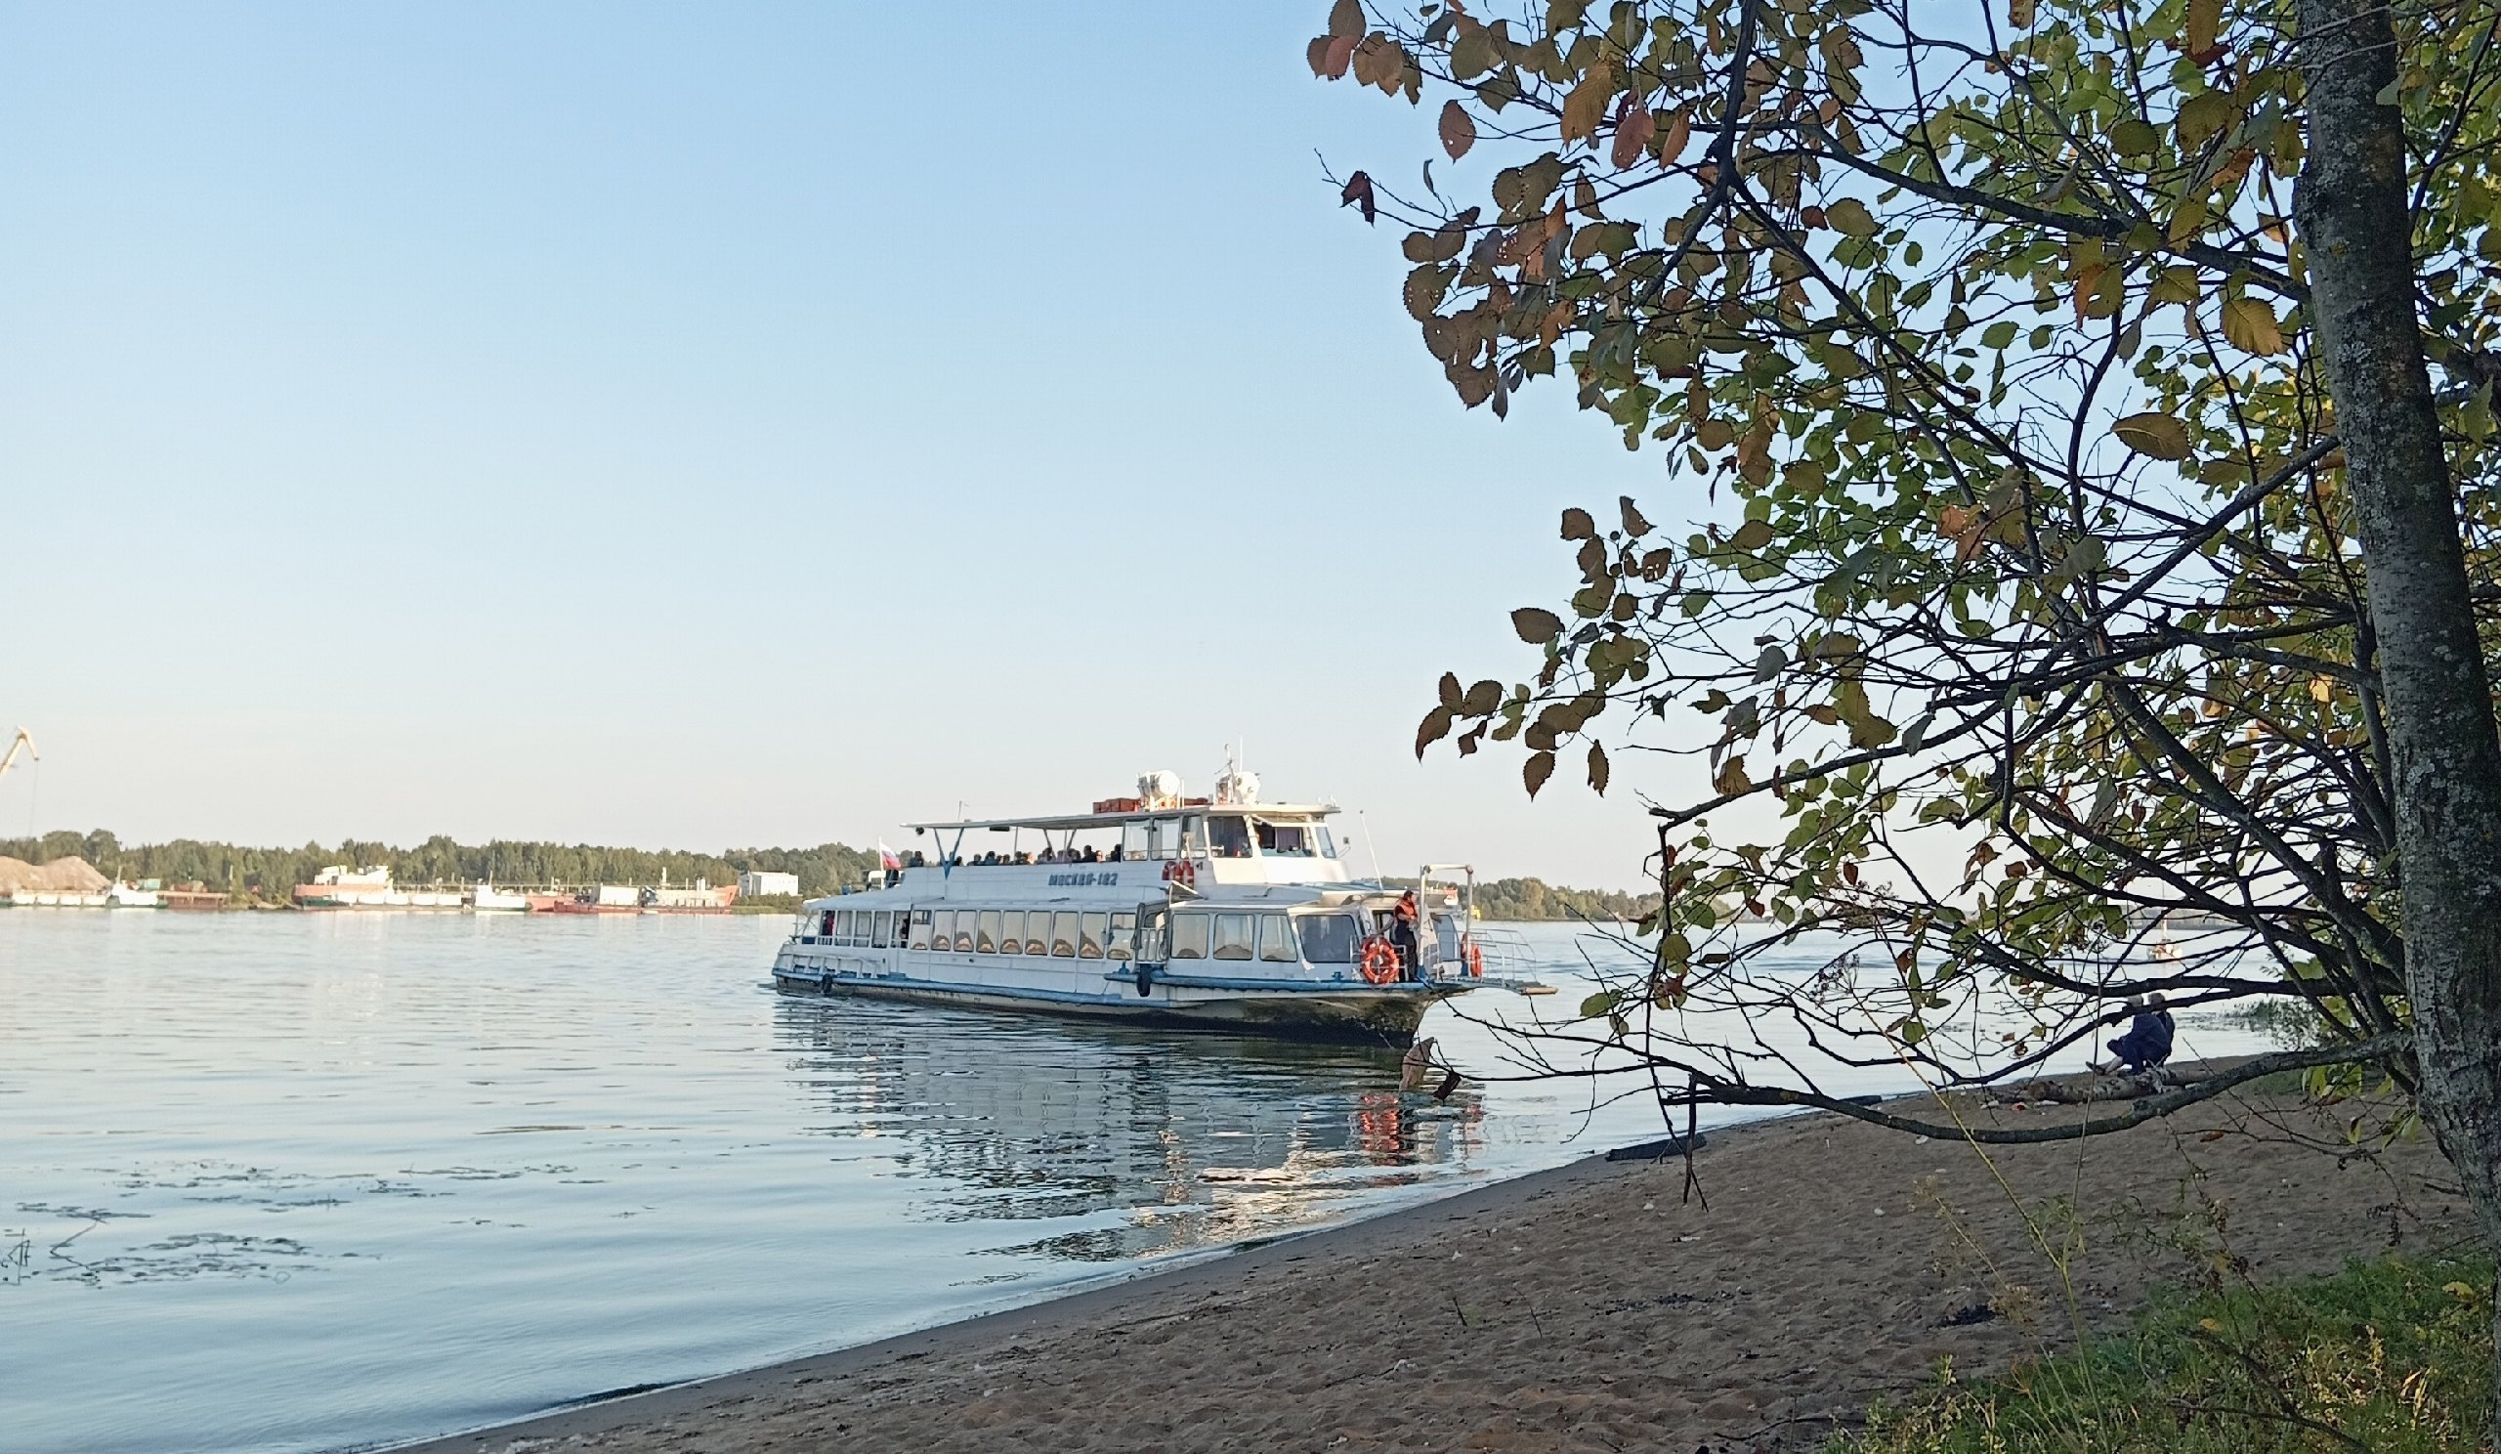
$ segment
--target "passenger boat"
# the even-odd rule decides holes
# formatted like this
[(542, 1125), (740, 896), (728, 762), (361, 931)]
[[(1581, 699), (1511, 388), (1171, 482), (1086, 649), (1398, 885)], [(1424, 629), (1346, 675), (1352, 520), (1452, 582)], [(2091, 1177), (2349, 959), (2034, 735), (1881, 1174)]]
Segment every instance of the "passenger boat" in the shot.
[(909, 824), (934, 850), (894, 856), (866, 888), (808, 901), (772, 965), (775, 987), (789, 993), (869, 996), (968, 1007), (1086, 1016), (1189, 1029), (1408, 1046), (1431, 1005), (1484, 984), (1486, 956), (1500, 947), (1473, 925), (1473, 872), (1461, 866), (1427, 866), (1402, 926), (1404, 887), (1356, 879), (1344, 866), (1328, 822), (1335, 804), (1260, 802), (1254, 776), (1229, 767), (1211, 797), (1187, 798), (1168, 771), (1142, 777), (1137, 796), (1096, 801), (1088, 813)]

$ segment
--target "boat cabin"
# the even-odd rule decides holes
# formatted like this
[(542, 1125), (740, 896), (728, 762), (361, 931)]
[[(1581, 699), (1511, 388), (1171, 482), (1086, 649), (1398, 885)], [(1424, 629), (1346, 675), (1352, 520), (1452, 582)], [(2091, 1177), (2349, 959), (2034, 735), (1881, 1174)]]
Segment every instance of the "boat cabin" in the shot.
[(1132, 863), (1189, 866), (1160, 876), (1193, 884), (1337, 884), (1352, 881), (1326, 818), (1339, 810), (1328, 804), (1219, 804), (1203, 800), (1151, 807), (1133, 798), (1097, 803), (1095, 812), (1061, 816), (912, 824), (914, 833), (933, 842), (906, 865), (954, 871), (1042, 865), (1072, 866)]

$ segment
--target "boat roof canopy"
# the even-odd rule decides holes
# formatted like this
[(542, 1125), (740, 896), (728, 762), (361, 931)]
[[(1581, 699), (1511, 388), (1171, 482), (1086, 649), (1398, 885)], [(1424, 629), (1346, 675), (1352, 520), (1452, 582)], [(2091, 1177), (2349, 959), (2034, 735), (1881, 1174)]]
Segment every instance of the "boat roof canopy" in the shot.
[(1144, 807), (1128, 811), (1035, 816), (982, 820), (920, 822), (903, 824), (916, 833), (961, 830), (1010, 831), (1016, 829), (1063, 831), (1118, 827), (1133, 822), (1172, 819), (1187, 815), (1244, 815), (1272, 819), (1321, 819), (1341, 811), (1336, 804), (1181, 802), (1159, 807)]

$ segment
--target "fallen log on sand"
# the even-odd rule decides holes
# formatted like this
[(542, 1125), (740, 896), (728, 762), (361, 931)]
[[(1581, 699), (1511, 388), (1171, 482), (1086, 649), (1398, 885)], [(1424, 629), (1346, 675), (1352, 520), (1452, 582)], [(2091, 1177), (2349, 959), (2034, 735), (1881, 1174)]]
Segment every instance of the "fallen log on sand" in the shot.
[(2158, 1068), (2135, 1074), (2094, 1074), (2074, 1077), (2040, 1078), (1988, 1088), (1985, 1094), (1992, 1103), (2002, 1105), (2030, 1103), (2061, 1104), (2085, 1104), (2133, 1101), (2189, 1083), (2175, 1071)]

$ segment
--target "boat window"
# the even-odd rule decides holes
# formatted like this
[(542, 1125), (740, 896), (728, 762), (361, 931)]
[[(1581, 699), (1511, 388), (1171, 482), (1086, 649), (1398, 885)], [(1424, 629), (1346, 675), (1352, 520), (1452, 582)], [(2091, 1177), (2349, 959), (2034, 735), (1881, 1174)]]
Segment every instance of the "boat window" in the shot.
[(1106, 946), (1107, 957), (1114, 960), (1130, 960), (1133, 956), (1137, 917), (1133, 912), (1118, 912), (1110, 915), (1108, 940)]
[(1177, 913), (1172, 916), (1170, 959), (1204, 959), (1209, 955), (1211, 916), (1205, 914)]
[(976, 913), (970, 910), (957, 910), (954, 914), (953, 946), (957, 953), (973, 953)]
[(1257, 824), (1258, 842), (1262, 853), (1296, 857), (1312, 857), (1311, 835), (1307, 825), (1299, 822), (1287, 823), (1273, 823), (1262, 821)]
[(887, 948), (890, 944), (893, 916), (891, 911), (876, 911), (873, 917), (871, 946), (875, 948)]
[(1317, 850), (1319, 856), (1330, 859), (1337, 859), (1340, 855), (1331, 830), (1326, 825), (1316, 825), (1313, 830), (1317, 840)]
[(1000, 911), (991, 910), (979, 912), (977, 926), (975, 952), (985, 954), (996, 953), (1000, 926)]
[(1058, 911), (1052, 914), (1051, 954), (1056, 957), (1074, 957), (1076, 953), (1077, 923), (1078, 915), (1072, 911)]
[(1284, 914), (1264, 914), (1259, 916), (1259, 958), (1264, 962), (1294, 963), (1298, 961), (1298, 948), (1288, 916)]
[(916, 950), (926, 950), (929, 946), (931, 911), (925, 910), (914, 910), (912, 914), (910, 941), (909, 947)]
[(1081, 915), (1078, 954), (1080, 958), (1097, 959), (1104, 957), (1108, 920), (1108, 915), (1101, 912), (1089, 912)]
[(1023, 953), (1022, 935), (1025, 917), (1023, 911), (1001, 911), (1000, 918), (998, 944), (998, 953), (1014, 955)]
[(1253, 957), (1253, 923), (1255, 916), (1248, 913), (1221, 913), (1214, 916), (1211, 957), (1216, 960), (1248, 961)]
[(1303, 959), (1314, 964), (1347, 964), (1356, 960), (1359, 923), (1354, 917), (1340, 912), (1299, 916), (1295, 922), (1300, 936)]
[(1251, 855), (1251, 838), (1245, 819), (1238, 815), (1227, 814), (1209, 817), (1208, 822), (1208, 836), (1211, 854), (1221, 857), (1246, 857)]
[(837, 917), (836, 911), (825, 911), (822, 916), (822, 923), (818, 931), (821, 936), (829, 938), (833, 936)]
[(949, 910), (935, 910), (931, 947), (935, 952), (946, 952), (951, 946), (951, 936), (953, 911)]
[(839, 942), (847, 944), (852, 937), (856, 915), (856, 911), (840, 911), (836, 929), (836, 937)]

